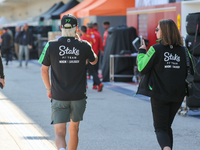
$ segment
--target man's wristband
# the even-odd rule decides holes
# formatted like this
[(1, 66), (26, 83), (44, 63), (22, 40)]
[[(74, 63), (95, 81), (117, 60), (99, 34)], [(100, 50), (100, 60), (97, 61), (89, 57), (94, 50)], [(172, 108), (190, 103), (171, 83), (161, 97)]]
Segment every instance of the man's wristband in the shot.
[(46, 89), (47, 92), (50, 92), (52, 90), (50, 89)]

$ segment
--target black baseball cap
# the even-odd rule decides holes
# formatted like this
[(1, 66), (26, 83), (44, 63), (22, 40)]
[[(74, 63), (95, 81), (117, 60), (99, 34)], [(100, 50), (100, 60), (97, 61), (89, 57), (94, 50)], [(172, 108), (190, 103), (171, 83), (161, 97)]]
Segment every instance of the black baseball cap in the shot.
[(77, 24), (77, 19), (74, 15), (70, 14), (66, 14), (68, 15), (64, 15), (61, 20), (61, 24), (62, 28), (68, 29), (76, 27), (78, 23)]

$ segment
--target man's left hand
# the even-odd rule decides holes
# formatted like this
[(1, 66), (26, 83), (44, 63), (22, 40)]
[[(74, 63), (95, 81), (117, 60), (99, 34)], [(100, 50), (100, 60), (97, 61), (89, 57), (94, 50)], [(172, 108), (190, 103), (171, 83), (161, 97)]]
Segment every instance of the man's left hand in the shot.
[(4, 89), (5, 85), (5, 79), (2, 79), (1, 77), (0, 82), (1, 83), (2, 83)]
[(47, 95), (49, 99), (53, 99), (51, 97), (51, 91), (47, 91)]
[(80, 40), (80, 37), (76, 32), (75, 37), (76, 38), (79, 40)]
[(29, 45), (29, 49), (32, 49), (32, 45)]

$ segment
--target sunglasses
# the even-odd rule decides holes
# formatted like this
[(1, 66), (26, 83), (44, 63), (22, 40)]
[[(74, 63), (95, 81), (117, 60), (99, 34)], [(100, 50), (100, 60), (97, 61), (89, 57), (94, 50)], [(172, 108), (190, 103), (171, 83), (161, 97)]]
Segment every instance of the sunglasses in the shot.
[(158, 32), (159, 30), (159, 28), (156, 28), (155, 31)]

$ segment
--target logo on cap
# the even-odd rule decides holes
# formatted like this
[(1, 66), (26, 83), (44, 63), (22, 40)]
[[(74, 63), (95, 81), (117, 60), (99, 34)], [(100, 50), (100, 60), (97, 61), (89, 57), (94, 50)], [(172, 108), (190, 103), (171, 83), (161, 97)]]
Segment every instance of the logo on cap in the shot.
[(66, 19), (66, 22), (70, 22), (71, 19)]

